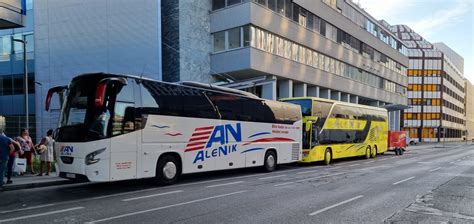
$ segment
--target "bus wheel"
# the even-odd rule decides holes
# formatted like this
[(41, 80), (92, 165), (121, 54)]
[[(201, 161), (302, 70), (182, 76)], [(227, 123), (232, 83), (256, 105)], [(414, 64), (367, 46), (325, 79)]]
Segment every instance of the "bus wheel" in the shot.
[(372, 151), (372, 153), (371, 157), (374, 158), (376, 158), (378, 151), (377, 147), (375, 144)]
[(274, 151), (272, 150), (270, 150), (266, 152), (264, 159), (264, 171), (269, 172), (271, 172), (275, 170), (276, 169), (277, 161), (277, 157)]
[(175, 156), (169, 155), (164, 155), (163, 157), (159, 159), (157, 166), (156, 172), (156, 176), (157, 182), (161, 185), (171, 185), (176, 183), (179, 176), (181, 172), (181, 168), (180, 164)]
[(395, 155), (399, 155), (399, 148), (396, 148), (394, 149)]
[(330, 149), (328, 149), (330, 148), (326, 149), (325, 153), (324, 162), (325, 165), (329, 165), (331, 163), (332, 159), (332, 154)]
[(371, 148), (369, 145), (366, 150), (365, 159), (370, 159), (371, 157)]

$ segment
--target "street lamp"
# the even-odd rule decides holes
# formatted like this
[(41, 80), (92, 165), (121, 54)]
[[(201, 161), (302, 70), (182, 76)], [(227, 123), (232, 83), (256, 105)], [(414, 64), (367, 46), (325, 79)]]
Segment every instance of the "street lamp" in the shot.
[(24, 75), (24, 85), (25, 103), (25, 108), (26, 124), (26, 128), (28, 131), (29, 127), (29, 113), (28, 94), (28, 76), (27, 67), (26, 48), (26, 44), (27, 44), (26, 40), (16, 39), (11, 39), (15, 42), (19, 42), (23, 44), (23, 53), (24, 69), (23, 67)]

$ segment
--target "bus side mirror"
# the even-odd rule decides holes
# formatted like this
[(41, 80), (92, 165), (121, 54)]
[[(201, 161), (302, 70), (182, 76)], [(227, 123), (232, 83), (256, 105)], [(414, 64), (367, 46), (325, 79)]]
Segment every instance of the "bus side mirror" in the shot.
[(312, 121), (307, 121), (305, 124), (305, 131), (308, 132), (310, 131), (313, 123)]
[(54, 93), (58, 93), (60, 98), (60, 101), (61, 107), (64, 99), (64, 92), (69, 88), (66, 86), (56, 86), (58, 87), (54, 87), (48, 90), (48, 93), (45, 102), (45, 111), (49, 111), (50, 106), (52, 97), (53, 97)]

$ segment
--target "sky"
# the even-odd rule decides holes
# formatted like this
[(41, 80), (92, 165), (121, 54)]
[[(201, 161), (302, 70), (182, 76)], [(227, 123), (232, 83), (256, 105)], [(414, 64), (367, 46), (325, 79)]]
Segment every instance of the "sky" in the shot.
[(474, 84), (474, 45), (473, 41), (474, 23), (474, 0), (352, 0), (356, 3), (359, 3), (361, 7), (378, 20), (383, 19), (392, 25), (403, 24), (407, 25), (431, 43), (443, 42), (459, 54), (464, 58), (464, 76)]

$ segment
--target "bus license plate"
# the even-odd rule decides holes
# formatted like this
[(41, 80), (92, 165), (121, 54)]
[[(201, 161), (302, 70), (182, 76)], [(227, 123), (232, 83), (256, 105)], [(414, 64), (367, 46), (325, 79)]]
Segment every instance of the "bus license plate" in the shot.
[(67, 173), (66, 176), (68, 178), (76, 178), (76, 175), (72, 173)]

